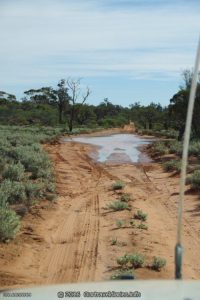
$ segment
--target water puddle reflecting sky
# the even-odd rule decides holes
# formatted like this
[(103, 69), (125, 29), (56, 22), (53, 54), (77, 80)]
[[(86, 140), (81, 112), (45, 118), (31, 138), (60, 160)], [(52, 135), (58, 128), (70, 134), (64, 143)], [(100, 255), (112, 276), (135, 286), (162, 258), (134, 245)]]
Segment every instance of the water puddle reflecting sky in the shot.
[(152, 140), (139, 137), (133, 134), (114, 134), (116, 135), (94, 137), (88, 136), (76, 137), (70, 138), (66, 138), (65, 141), (71, 141), (89, 144), (93, 145), (98, 146), (98, 154), (97, 156), (92, 152), (91, 157), (99, 162), (128, 163), (149, 162), (152, 160), (144, 153), (143, 153), (139, 147), (143, 145), (146, 145), (152, 142)]

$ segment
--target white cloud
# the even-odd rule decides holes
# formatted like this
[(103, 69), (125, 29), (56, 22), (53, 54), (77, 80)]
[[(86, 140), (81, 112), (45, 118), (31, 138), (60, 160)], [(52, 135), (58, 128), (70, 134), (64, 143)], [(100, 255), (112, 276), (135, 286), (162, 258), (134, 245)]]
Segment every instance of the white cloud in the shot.
[(99, 76), (128, 76), (132, 78), (158, 78), (157, 74), (164, 78), (177, 75), (181, 69), (192, 67), (193, 63), (198, 35), (199, 17), (198, 5), (193, 7), (182, 0), (183, 5), (175, 1), (168, 5), (154, 5), (149, 9), (149, 5), (123, 6), (117, 9), (111, 6), (102, 8), (98, 3), (101, 1), (91, 1), (87, 0), (81, 1), (57, 0), (11, 1), (0, 2), (0, 38), (1, 42), (0, 53), (0, 84), (6, 86), (7, 81), (17, 84), (25, 82), (30, 82), (48, 81), (68, 75), (92, 77)]

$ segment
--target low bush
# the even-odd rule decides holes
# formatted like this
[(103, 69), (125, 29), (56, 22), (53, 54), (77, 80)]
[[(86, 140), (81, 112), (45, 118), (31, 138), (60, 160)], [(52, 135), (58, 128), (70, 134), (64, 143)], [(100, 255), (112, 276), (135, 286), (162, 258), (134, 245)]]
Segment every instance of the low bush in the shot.
[(169, 130), (160, 130), (159, 132), (160, 136), (166, 137), (169, 138), (177, 139), (178, 137), (178, 131), (171, 129)]
[(145, 257), (142, 254), (138, 253), (134, 253), (136, 254), (132, 254), (128, 256), (128, 260), (133, 268), (138, 268), (142, 267), (145, 261)]
[(123, 256), (118, 258), (117, 261), (117, 262), (120, 266), (125, 267), (138, 268), (142, 267), (145, 261), (145, 257), (141, 254), (139, 253), (135, 253), (133, 254), (129, 254), (131, 255), (126, 254)]
[(134, 219), (137, 219), (142, 221), (146, 221), (147, 219), (147, 214), (145, 213), (141, 210), (137, 210), (137, 213), (134, 214)]
[(165, 145), (164, 142), (155, 142), (153, 145), (153, 152), (157, 155), (164, 155), (168, 153), (168, 149)]
[(55, 182), (54, 182), (47, 180), (43, 180), (44, 183), (46, 187), (46, 191), (52, 193), (54, 193), (56, 191), (56, 187)]
[(150, 135), (153, 136), (151, 135), (158, 137), (164, 137), (176, 139), (178, 138), (178, 131), (172, 129), (168, 130), (163, 130), (165, 129), (159, 130), (157, 129), (159, 128), (151, 130), (147, 129), (139, 129), (137, 132), (140, 134)]
[(121, 228), (124, 224), (125, 223), (124, 220), (117, 219), (116, 222), (116, 226), (119, 228)]
[(51, 167), (51, 163), (47, 153), (44, 152), (39, 144), (34, 144), (32, 145), (22, 145), (15, 148), (11, 151), (10, 152), (11, 157), (16, 160), (20, 160), (20, 161), (24, 166), (26, 171), (32, 173), (32, 177), (33, 179), (42, 178), (50, 178), (50, 177), (52, 173)]
[(187, 178), (187, 184), (191, 184), (192, 189), (196, 190), (200, 190), (200, 170), (196, 170), (192, 175)]
[(124, 256), (117, 258), (117, 262), (120, 266), (124, 267), (125, 266), (129, 263), (129, 256), (125, 254)]
[(133, 227), (135, 227), (135, 222), (132, 218), (132, 220), (130, 220), (130, 225)]
[(165, 162), (163, 165), (164, 170), (168, 172), (173, 171), (175, 171), (179, 173), (181, 172), (181, 161), (179, 160), (172, 160)]
[(24, 185), (26, 197), (24, 201), (24, 202), (28, 207), (32, 205), (33, 205), (34, 202), (40, 198), (41, 198), (46, 195), (45, 190), (46, 188), (44, 183), (40, 182), (41, 183), (36, 183), (29, 181), (25, 183), (24, 184)]
[(7, 179), (2, 182), (0, 187), (0, 191), (4, 193), (6, 198), (9, 204), (24, 203), (24, 202), (26, 199), (25, 187), (23, 183), (21, 182), (17, 182)]
[(3, 191), (0, 187), (0, 209), (2, 207), (6, 208), (4, 207), (8, 207), (7, 206), (8, 195), (4, 192), (6, 191)]
[(6, 166), (2, 174), (2, 177), (5, 179), (9, 179), (13, 181), (20, 181), (24, 178), (25, 174), (24, 172), (25, 170), (23, 165), (19, 162), (15, 164), (10, 164)]
[(141, 222), (137, 227), (139, 229), (148, 230), (148, 226), (145, 224)]
[(193, 141), (195, 142), (191, 142), (189, 146), (189, 155), (200, 156), (200, 142), (198, 141)]
[[(29, 126), (0, 126), (0, 198), (0, 208), (5, 211), (6, 223), (4, 219), (1, 228), (4, 232), (13, 232), (13, 234), (7, 233), (4, 234), (5, 238), (10, 238), (15, 235), (18, 227), (15, 228), (15, 221), (11, 222), (10, 220), (15, 220), (18, 224), (20, 219), (14, 218), (16, 216), (15, 211), (22, 216), (27, 212), (27, 208), (37, 200), (43, 197), (51, 201), (55, 199), (55, 185), (52, 164), (47, 153), (43, 149), (40, 143), (53, 142), (63, 134), (64, 130), (61, 128), (57, 128)], [(1, 241), (4, 237), (0, 238)]]
[(131, 195), (127, 193), (125, 193), (121, 195), (119, 199), (120, 201), (125, 202), (129, 202), (131, 199)]
[(117, 238), (112, 238), (111, 243), (111, 245), (117, 245)]
[(117, 181), (112, 185), (112, 189), (115, 190), (120, 190), (124, 188), (125, 186), (125, 184), (121, 181)]
[(20, 227), (20, 223), (19, 218), (13, 210), (1, 207), (0, 208), (0, 241), (3, 241), (14, 238)]
[(127, 209), (129, 209), (129, 207), (127, 203), (117, 200), (115, 201), (114, 201), (108, 204), (108, 208), (113, 210), (114, 211), (119, 211)]
[(179, 156), (183, 155), (182, 154), (182, 148), (183, 150), (182, 142), (176, 141), (169, 141), (171, 142), (167, 142), (167, 144), (169, 148), (169, 153), (171, 154), (175, 154)]
[(158, 257), (154, 257), (153, 260), (151, 267), (153, 270), (160, 271), (166, 264), (166, 260), (162, 258)]

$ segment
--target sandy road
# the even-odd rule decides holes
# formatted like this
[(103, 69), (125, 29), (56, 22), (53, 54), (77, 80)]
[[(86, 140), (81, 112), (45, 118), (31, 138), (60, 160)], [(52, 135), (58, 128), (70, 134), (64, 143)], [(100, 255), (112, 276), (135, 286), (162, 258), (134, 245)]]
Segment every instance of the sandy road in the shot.
[[(54, 203), (44, 202), (36, 206), (33, 211), (24, 218), (22, 230), (16, 239), (8, 244), (0, 244), (0, 262), (1, 270), (0, 275), (1, 287), (14, 286), (71, 282), (107, 280), (118, 269), (116, 258), (126, 253), (137, 252), (143, 253), (146, 257), (146, 267), (139, 269), (135, 271), (137, 278), (162, 278), (171, 279), (174, 275), (174, 249), (176, 233), (176, 222), (179, 177), (163, 172), (161, 167), (155, 163), (147, 165), (99, 165), (90, 160), (87, 153), (94, 148), (87, 145), (83, 145), (71, 142), (48, 146), (47, 149), (54, 162), (57, 181), (58, 200)], [(200, 215), (198, 195), (187, 193), (185, 204), (184, 225), (184, 244), (185, 248), (184, 263), (184, 278), (200, 279), (200, 262), (198, 258), (200, 251), (200, 224), (199, 219)], [(117, 179), (122, 179), (126, 184), (125, 192), (132, 194), (133, 199), (130, 203), (131, 210), (115, 212), (106, 209), (108, 203), (116, 199), (117, 195), (111, 189), (111, 185)], [(129, 221), (138, 208), (148, 213), (148, 231), (130, 227)], [(155, 272), (148, 267), (152, 260), (153, 256), (160, 256), (167, 259), (167, 267), (160, 272)], [(120, 229), (116, 227), (116, 219), (124, 219), (125, 225)], [(117, 238), (118, 245), (114, 247), (111, 243), (113, 238)]]
[[(62, 196), (60, 202), (63, 213), (63, 217), (57, 222), (57, 230), (50, 235), (50, 250), (45, 256), (44, 261), (40, 268), (40, 274), (46, 274), (45, 283), (71, 282), (88, 281), (94, 280), (97, 261), (97, 257), (99, 233), (99, 204), (98, 187), (101, 176), (101, 171), (93, 165), (81, 151), (75, 151), (76, 145), (73, 145), (70, 153), (58, 146), (56, 151), (53, 155), (56, 162), (56, 169), (58, 185), (58, 190)], [(84, 164), (80, 163), (83, 158)], [(67, 169), (62, 167), (67, 165)], [(69, 194), (71, 199), (69, 200)]]

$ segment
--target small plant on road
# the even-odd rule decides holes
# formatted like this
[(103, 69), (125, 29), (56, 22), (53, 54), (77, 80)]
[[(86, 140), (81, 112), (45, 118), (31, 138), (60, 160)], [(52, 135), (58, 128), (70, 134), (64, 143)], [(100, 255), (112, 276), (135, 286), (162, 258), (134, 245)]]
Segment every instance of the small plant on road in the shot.
[(125, 223), (124, 220), (117, 219), (116, 222), (116, 226), (119, 228), (121, 228), (124, 224)]
[(137, 213), (134, 214), (134, 218), (142, 221), (146, 221), (147, 217), (147, 214), (145, 213), (141, 210), (137, 210)]
[(148, 226), (145, 224), (141, 222), (137, 227), (139, 229), (148, 230)]
[(111, 245), (117, 245), (117, 238), (112, 238), (111, 243)]
[(131, 200), (131, 195), (127, 193), (123, 193), (125, 194), (122, 194), (120, 198), (118, 199), (123, 202), (127, 202)]
[(120, 266), (125, 267), (129, 262), (129, 257), (126, 253), (124, 256), (117, 258), (117, 262)]
[(118, 180), (120, 181), (116, 181), (112, 186), (112, 189), (115, 190), (120, 190), (124, 188), (125, 186), (125, 185), (122, 181)]
[(114, 201), (108, 204), (108, 208), (109, 208), (115, 211), (119, 211), (127, 209), (129, 209), (129, 207), (127, 203), (117, 200), (115, 201)]
[(135, 227), (135, 222), (132, 218), (130, 221), (130, 225), (133, 227)]
[(153, 260), (151, 267), (153, 270), (160, 271), (166, 264), (166, 260), (162, 258), (158, 257), (154, 257)]
[(137, 268), (138, 268), (142, 267), (145, 261), (145, 259), (143, 255), (139, 253), (134, 253), (136, 254), (132, 254), (128, 256), (128, 259), (132, 267)]

